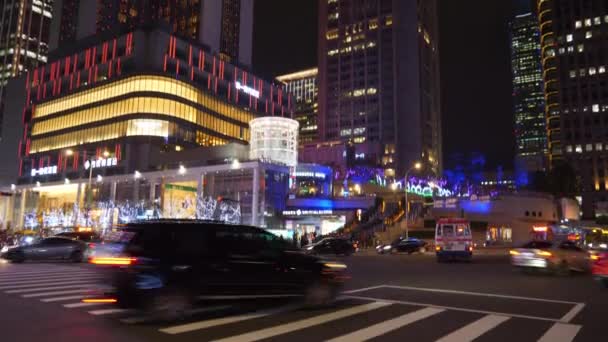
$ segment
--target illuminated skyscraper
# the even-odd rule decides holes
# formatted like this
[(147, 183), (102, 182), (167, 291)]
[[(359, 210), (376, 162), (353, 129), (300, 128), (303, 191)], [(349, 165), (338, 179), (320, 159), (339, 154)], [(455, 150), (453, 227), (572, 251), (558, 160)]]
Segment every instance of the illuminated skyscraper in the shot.
[(360, 162), (380, 166), (388, 171), (400, 174), (416, 161), (422, 160), (436, 172), (441, 171), (441, 134), (437, 0), (319, 0), (319, 35), (318, 39), (319, 83), (319, 128), (320, 138), (326, 141), (351, 141)]
[(86, 37), (97, 33), (110, 32), (117, 34), (130, 31), (139, 26), (154, 23), (159, 23), (178, 36), (204, 43), (220, 54), (224, 60), (242, 63), (246, 65), (251, 65), (254, 0), (58, 0), (56, 13), (61, 13), (60, 29), (52, 43), (60, 47), (62, 42)]
[(546, 114), (548, 121), (548, 145), (550, 161), (552, 167), (563, 161), (568, 162), (575, 170), (581, 186), (583, 216), (587, 218), (608, 214), (608, 48), (608, 5), (607, 1), (585, 0), (538, 0), (538, 7), (546, 104)]
[(513, 94), (516, 144), (516, 167), (519, 171), (530, 172), (544, 170), (546, 165), (547, 148), (544, 106), (544, 99), (539, 28), (537, 18), (531, 13), (526, 13), (515, 17), (511, 24), (511, 61), (513, 81)]
[(2, 2), (0, 24), (0, 139), (7, 128), (2, 126), (4, 99), (4, 87), (9, 79), (47, 62), (49, 30), (52, 16), (52, 0), (33, 1), (29, 0), (7, 0)]
[(299, 122), (299, 143), (303, 144), (316, 141), (318, 132), (317, 120), (318, 112), (318, 68), (313, 68), (277, 77), (277, 80), (285, 85), (285, 90), (292, 95), (295, 101), (295, 108), (294, 119)]

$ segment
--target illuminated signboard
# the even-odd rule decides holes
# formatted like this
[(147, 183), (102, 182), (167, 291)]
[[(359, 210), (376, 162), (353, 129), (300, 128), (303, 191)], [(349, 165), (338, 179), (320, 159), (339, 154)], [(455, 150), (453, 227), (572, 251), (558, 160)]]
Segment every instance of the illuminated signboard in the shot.
[(115, 158), (101, 158), (96, 160), (90, 161), (89, 160), (85, 161), (84, 166), (87, 171), (90, 168), (97, 168), (110, 167), (117, 166), (117, 162), (118, 162), (117, 158), (113, 157)]
[(296, 171), (295, 174), (296, 177), (309, 178), (313, 178), (324, 179), (326, 178), (326, 174), (321, 172), (303, 171)]
[(235, 84), (236, 89), (239, 90), (243, 91), (243, 92), (252, 96), (256, 98), (259, 98), (260, 94), (261, 93), (257, 90), (246, 85), (241, 84), (239, 81), (236, 81)]
[(307, 209), (303, 210), (299, 209), (297, 210), (286, 210), (282, 212), (283, 216), (301, 216), (305, 215), (310, 216), (329, 215), (333, 215), (333, 211), (331, 209), (319, 210), (309, 210)]
[(57, 174), (57, 166), (47, 166), (49, 167), (45, 167), (37, 169), (32, 169), (31, 172), (31, 176), (34, 177), (40, 175), (44, 175)]

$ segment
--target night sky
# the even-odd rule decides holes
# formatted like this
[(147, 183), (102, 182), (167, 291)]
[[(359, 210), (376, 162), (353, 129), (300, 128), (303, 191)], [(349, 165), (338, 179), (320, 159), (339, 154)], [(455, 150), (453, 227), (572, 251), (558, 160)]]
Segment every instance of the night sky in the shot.
[[(500, 166), (507, 170), (513, 167), (514, 146), (512, 106), (511, 95), (512, 91), (511, 80), (508, 23), (513, 14), (527, 6), (529, 0), (440, 0), (440, 37), (444, 160), (446, 168), (451, 168), (450, 154), (478, 152), (486, 156), (488, 172)], [(313, 66), (317, 64), (317, 0), (256, 0), (253, 66), (257, 73), (269, 77)]]

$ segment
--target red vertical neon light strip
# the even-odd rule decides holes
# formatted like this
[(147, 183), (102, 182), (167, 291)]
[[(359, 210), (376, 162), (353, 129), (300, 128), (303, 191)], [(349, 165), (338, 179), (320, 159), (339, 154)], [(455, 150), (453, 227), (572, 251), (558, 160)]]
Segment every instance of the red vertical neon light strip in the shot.
[(188, 62), (191, 67), (192, 63), (192, 44), (190, 44), (189, 47), (189, 51)]
[(208, 74), (208, 81), (207, 79), (208, 90), (212, 89), (211, 88), (211, 77), (210, 79), (211, 74)]
[(228, 101), (230, 101), (231, 89), (231, 85), (229, 82), (227, 92), (227, 97)]
[(65, 58), (65, 65), (64, 72), (64, 76), (66, 76), (69, 74), (71, 63), (70, 65), (71, 59), (70, 55)]
[(167, 69), (167, 54), (164, 55), (163, 67), (163, 71), (165, 71), (166, 73)]
[(176, 77), (179, 76), (180, 62), (180, 61), (178, 58), (176, 65)]
[(112, 70), (113, 64), (113, 60), (110, 60), (108, 64), (108, 78), (111, 78), (112, 76)]
[(215, 80), (214, 91), (216, 95), (218, 91), (218, 79), (216, 76)]
[(23, 174), (23, 161), (24, 160), (20, 159), (19, 172), (19, 173), (20, 178)]
[(96, 46), (94, 46), (92, 51), (91, 58), (91, 67), (96, 65), (97, 61), (96, 60), (97, 50)]
[(205, 54), (201, 49), (202, 59), (201, 66), (201, 70), (204, 71), (205, 67)]
[(80, 86), (80, 81), (81, 73), (79, 70), (77, 73), (77, 77), (76, 88), (79, 88)]
[(95, 68), (94, 76), (94, 80), (95, 84), (97, 82), (98, 74), (98, 65), (96, 65)]
[(215, 77), (216, 75), (216, 58), (214, 55), (213, 60), (212, 69), (212, 73)]
[(102, 63), (106, 63), (107, 62), (108, 48), (108, 42), (104, 42), (103, 44), (102, 57)]
[(77, 68), (78, 62), (78, 54), (75, 54), (74, 57), (74, 62), (73, 73), (75, 73)]
[(116, 37), (113, 41), (112, 58), (113, 61), (116, 57), (117, 49), (117, 41)]
[(88, 69), (90, 64), (90, 49), (86, 49), (85, 54), (85, 69)]
[(194, 79), (194, 67), (191, 67), (190, 78), (193, 82)]

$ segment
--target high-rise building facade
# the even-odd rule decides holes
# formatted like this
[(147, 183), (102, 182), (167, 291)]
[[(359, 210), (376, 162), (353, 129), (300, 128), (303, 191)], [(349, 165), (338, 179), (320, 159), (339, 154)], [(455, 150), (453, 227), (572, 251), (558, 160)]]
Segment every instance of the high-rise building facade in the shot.
[(300, 145), (316, 141), (318, 137), (318, 125), (317, 121), (318, 115), (318, 68), (312, 68), (276, 77), (278, 81), (284, 84), (284, 90), (293, 96), (295, 103), (294, 119), (299, 122), (299, 141)]
[(222, 56), (223, 60), (250, 65), (251, 61), (254, 0), (57, 0), (56, 11), (62, 16), (58, 21), (60, 30), (53, 36), (52, 44), (60, 47), (62, 42), (83, 38), (97, 33), (110, 32), (117, 34), (129, 31), (146, 24), (159, 23), (166, 26), (172, 32), (178, 36), (204, 43)]
[(525, 13), (515, 17), (511, 23), (510, 31), (511, 39), (511, 62), (513, 82), (513, 95), (516, 145), (516, 157), (515, 164), (518, 172), (531, 172), (544, 170), (546, 166), (547, 148), (545, 113), (541, 58), (540, 37), (537, 17), (531, 13)]
[(608, 74), (608, 0), (538, 0), (539, 25), (541, 33), (541, 42), (548, 128), (548, 144), (550, 161), (553, 167), (564, 160), (575, 168), (577, 174), (580, 179), (583, 215), (588, 219), (603, 211), (608, 200)]
[(441, 135), (438, 34), (436, 0), (319, 0), (319, 128), (320, 138), (327, 141), (337, 139), (355, 143), (356, 155), (367, 164), (379, 165), (388, 171), (400, 174), (416, 161), (422, 160), (437, 173), (441, 171)]
[(10, 78), (43, 64), (47, 62), (49, 31), (50, 33), (50, 24), (53, 17), (53, 0), (34, 1), (30, 0), (8, 0), (2, 2), (0, 18), (0, 129), (0, 139), (4, 129), (2, 123), (4, 96), (4, 87)]

